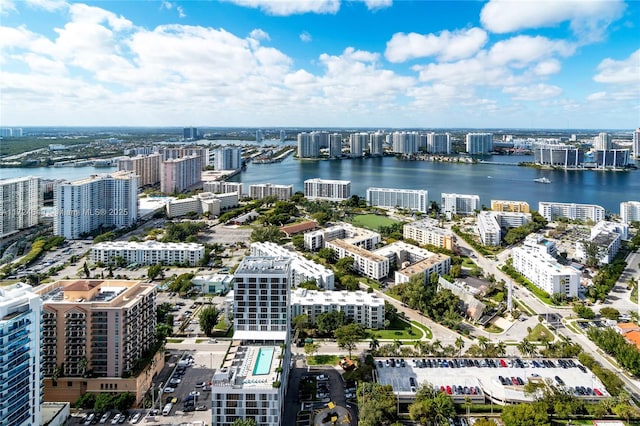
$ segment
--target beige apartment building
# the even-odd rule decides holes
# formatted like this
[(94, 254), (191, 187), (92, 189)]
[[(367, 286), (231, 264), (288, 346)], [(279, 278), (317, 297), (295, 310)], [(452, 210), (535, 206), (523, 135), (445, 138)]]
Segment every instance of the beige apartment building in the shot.
[(153, 376), (162, 369), (164, 362), (163, 353), (157, 354), (149, 366), (140, 369), (138, 362), (154, 346), (156, 326), (156, 285), (131, 280), (62, 280), (54, 283), (41, 285), (34, 290), (43, 299), (42, 350), (42, 372), (44, 376), (44, 401), (68, 401), (72, 403), (82, 394), (88, 392), (132, 392), (136, 397), (139, 402), (150, 387)]
[(530, 213), (530, 207), (528, 203), (524, 201), (502, 200), (491, 200), (491, 210), (496, 211), (502, 212), (519, 213)]

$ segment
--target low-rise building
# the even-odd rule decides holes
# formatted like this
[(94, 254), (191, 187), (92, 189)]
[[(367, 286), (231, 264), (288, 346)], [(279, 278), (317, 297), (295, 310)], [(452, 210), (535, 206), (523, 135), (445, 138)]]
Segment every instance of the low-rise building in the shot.
[(251, 244), (251, 256), (282, 257), (291, 259), (291, 280), (292, 286), (297, 286), (301, 283), (309, 281), (315, 281), (318, 287), (325, 290), (333, 290), (335, 286), (334, 272), (308, 259), (297, 253), (277, 244), (270, 242), (258, 242)]
[(363, 291), (357, 291), (353, 292), (345, 291), (321, 291), (309, 290), (302, 288), (298, 288), (292, 294), (292, 318), (302, 314), (306, 314), (311, 322), (315, 322), (318, 315), (329, 312), (340, 311), (345, 313), (346, 317), (352, 320), (356, 323), (366, 328), (380, 328), (384, 326), (385, 315), (384, 300), (373, 293), (367, 293)]
[[(597, 259), (600, 264), (607, 264), (611, 263), (617, 254), (621, 246), (622, 240), (628, 238), (628, 225), (623, 223), (617, 223), (605, 221), (601, 221), (592, 227), (590, 237), (587, 244), (592, 243), (596, 245), (598, 249), (597, 255)], [(576, 258), (585, 261), (589, 255), (588, 251), (583, 240), (576, 242)]]
[(488, 246), (499, 246), (501, 242), (503, 228), (513, 228), (521, 226), (530, 221), (531, 215), (527, 213), (518, 213), (489, 211), (483, 211), (478, 214), (477, 225), (482, 243)]
[(581, 272), (571, 267), (559, 264), (554, 257), (550, 255), (526, 246), (517, 247), (512, 250), (513, 267), (521, 274), (535, 285), (551, 295), (555, 293), (559, 293), (569, 297), (576, 297), (578, 294), (578, 289), (581, 279)]
[(523, 242), (523, 245), (546, 254), (556, 257), (557, 255), (557, 245), (555, 241), (546, 238), (542, 235), (538, 234), (529, 234)]
[(192, 197), (181, 199), (176, 199), (169, 201), (166, 205), (167, 217), (171, 218), (183, 216), (190, 213), (194, 213), (199, 214), (208, 213), (212, 216), (218, 216), (222, 212), (238, 206), (239, 202), (239, 196), (238, 192), (220, 193), (203, 192)]
[(135, 242), (115, 241), (109, 241), (96, 244), (91, 248), (91, 261), (94, 263), (102, 263), (106, 265), (115, 264), (117, 258), (121, 258), (128, 264), (146, 265), (159, 264), (167, 265), (182, 264), (187, 264), (195, 267), (204, 256), (204, 245), (195, 243), (164, 243), (156, 241)]
[(530, 207), (528, 203), (524, 201), (500, 200), (491, 200), (491, 210), (496, 211), (502, 212), (523, 213), (530, 213)]
[(428, 218), (413, 222), (403, 225), (403, 237), (406, 239), (413, 239), (421, 245), (431, 245), (451, 250), (454, 248), (454, 238), (453, 234), (450, 230), (442, 228), (438, 226), (438, 220)]
[(195, 289), (204, 294), (226, 294), (229, 290), (233, 288), (233, 276), (228, 274), (210, 274), (212, 275), (196, 276), (191, 280)]
[(441, 276), (438, 280), (438, 291), (445, 289), (447, 289), (460, 298), (463, 304), (463, 308), (466, 315), (474, 321), (479, 321), (486, 308), (485, 304), (475, 298), (475, 296), (479, 293), (478, 289), (467, 285), (463, 282), (457, 280), (452, 283)]
[(332, 249), (337, 259), (347, 257), (351, 257), (354, 261), (352, 266), (353, 270), (362, 275), (366, 276), (375, 280), (379, 280), (389, 275), (389, 258), (376, 254), (358, 246), (341, 239), (334, 239), (325, 243), (325, 247)]
[(316, 251), (324, 247), (326, 242), (336, 239), (342, 239), (349, 243), (368, 250), (373, 249), (377, 244), (381, 242), (381, 237), (379, 233), (356, 227), (347, 223), (341, 223), (330, 227), (310, 232), (304, 234), (305, 249), (312, 251)]

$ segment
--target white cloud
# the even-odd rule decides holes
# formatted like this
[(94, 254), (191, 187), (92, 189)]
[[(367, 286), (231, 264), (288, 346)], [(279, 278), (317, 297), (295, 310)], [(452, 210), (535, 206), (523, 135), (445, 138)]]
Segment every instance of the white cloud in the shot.
[(67, 2), (63, 0), (26, 0), (27, 4), (33, 7), (43, 9), (47, 11), (54, 11), (62, 9), (68, 6)]
[(558, 86), (543, 84), (541, 83), (529, 86), (515, 86), (505, 87), (503, 90), (504, 93), (511, 95), (512, 98), (516, 100), (529, 101), (538, 101), (556, 97), (562, 94), (562, 89)]
[(176, 10), (177, 10), (179, 18), (185, 18), (187, 16), (182, 6), (177, 6)]
[(15, 4), (13, 0), (0, 0), (0, 15), (7, 15), (11, 12), (15, 12), (16, 10)]
[(541, 62), (536, 65), (533, 71), (537, 75), (542, 76), (546, 76), (559, 73), (561, 70), (561, 66), (560, 62), (556, 59), (552, 58)]
[(306, 31), (303, 31), (299, 36), (300, 40), (304, 42), (310, 42), (312, 41), (312, 37), (310, 33)]
[(259, 9), (270, 15), (279, 16), (285, 16), (310, 13), (325, 14), (333, 14), (337, 13), (340, 7), (340, 0), (297, 0), (293, 1), (287, 0), (225, 0), (240, 6)]
[(255, 29), (251, 31), (250, 36), (252, 38), (256, 40), (270, 40), (270, 37), (268, 33), (261, 29)]
[(568, 56), (574, 53), (575, 47), (563, 41), (553, 40), (540, 36), (517, 36), (495, 43), (490, 49), (488, 55), (491, 62), (498, 65), (509, 65), (517, 67), (523, 67), (533, 62), (556, 55), (564, 56)]
[(622, 0), (587, 0), (583, 1), (567, 0), (558, 0), (541, 2), (530, 0), (490, 0), (483, 8), (481, 12), (481, 22), (486, 29), (495, 33), (508, 33), (529, 29), (555, 26), (566, 21), (570, 21), (571, 29), (584, 40), (597, 40), (601, 38), (608, 25), (621, 16), (626, 6)]
[(363, 0), (369, 10), (377, 10), (387, 8), (392, 6), (393, 2), (393, 0)]
[(487, 41), (487, 35), (484, 30), (477, 28), (473, 28), (466, 30), (459, 30), (452, 32), (446, 30), (441, 32), (439, 35), (431, 34), (424, 35), (415, 33), (395, 33), (387, 44), (385, 53), (385, 57), (392, 62), (402, 62), (411, 59), (433, 56), (437, 56), (439, 60), (446, 61), (456, 60), (466, 58), (471, 56), (484, 46)]
[(121, 31), (132, 28), (132, 22), (122, 16), (118, 16), (112, 12), (100, 8), (76, 3), (78, 4), (72, 4), (69, 9), (72, 17), (72, 21), (79, 22), (84, 22), (94, 24), (100, 24), (104, 22), (108, 23), (110, 27), (116, 31)]
[(640, 48), (634, 52), (626, 59), (620, 60), (616, 60), (609, 58), (604, 59), (598, 66), (598, 74), (594, 75), (594, 80), (599, 83), (622, 84), (640, 84)]
[(601, 92), (596, 92), (589, 95), (588, 95), (586, 99), (589, 101), (599, 101), (607, 98), (607, 92), (605, 91), (599, 91)]

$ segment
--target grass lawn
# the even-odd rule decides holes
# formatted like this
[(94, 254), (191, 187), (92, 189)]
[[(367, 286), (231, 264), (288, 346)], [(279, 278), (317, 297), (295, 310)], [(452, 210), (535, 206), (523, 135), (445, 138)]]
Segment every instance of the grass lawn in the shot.
[(553, 334), (542, 324), (537, 324), (526, 338), (530, 341), (540, 341), (543, 336), (546, 336), (548, 341), (552, 341), (554, 338)]
[(422, 330), (425, 334), (425, 336), (427, 339), (431, 339), (433, 337), (432, 333), (430, 329), (424, 325), (416, 321), (413, 321), (411, 322), (413, 326), (418, 328)]
[(168, 338), (167, 341), (167, 343), (182, 343), (184, 339), (176, 338)]
[(351, 223), (356, 226), (365, 228), (377, 231), (380, 226), (388, 226), (399, 222), (395, 220), (389, 218), (385, 216), (370, 214), (366, 214), (362, 215), (357, 215), (352, 218)]
[(422, 336), (422, 329), (412, 324), (396, 318), (390, 325), (388, 329), (371, 331), (372, 334), (378, 339), (392, 340), (399, 339), (404, 339), (411, 340), (420, 339)]
[(485, 331), (492, 333), (502, 333), (504, 330), (501, 328), (493, 324), (489, 324), (491, 325), (485, 327)]
[(317, 355), (313, 356), (307, 356), (307, 363), (310, 365), (337, 365), (340, 359), (340, 357), (336, 355)]

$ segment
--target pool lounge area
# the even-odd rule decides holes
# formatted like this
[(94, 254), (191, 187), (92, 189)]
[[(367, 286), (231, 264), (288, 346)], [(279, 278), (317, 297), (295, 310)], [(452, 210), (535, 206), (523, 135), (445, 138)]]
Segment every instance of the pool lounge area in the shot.
[(256, 376), (266, 375), (270, 373), (275, 347), (266, 347), (264, 348), (260, 348), (258, 352), (255, 364), (253, 371), (253, 375)]

